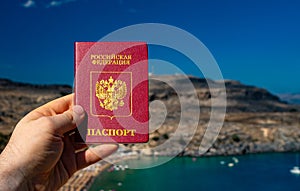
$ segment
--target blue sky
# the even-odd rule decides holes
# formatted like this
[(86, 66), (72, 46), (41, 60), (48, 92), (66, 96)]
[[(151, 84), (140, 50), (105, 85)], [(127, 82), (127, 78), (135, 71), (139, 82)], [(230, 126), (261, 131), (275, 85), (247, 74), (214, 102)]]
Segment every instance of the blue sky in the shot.
[[(115, 30), (129, 25), (141, 23), (162, 23), (176, 26), (185, 30), (194, 35), (206, 45), (216, 59), (225, 79), (236, 79), (244, 83), (265, 88), (275, 93), (300, 92), (300, 74), (300, 1), (294, 0), (202, 0), (195, 1), (187, 0), (182, 1), (166, 0), (138, 0), (134, 1), (120, 0), (1, 0), (0, 16), (1, 34), (0, 53), (0, 76), (18, 81), (37, 83), (62, 83), (73, 84), (73, 41), (96, 41), (107, 34)], [(150, 50), (150, 55), (157, 58), (161, 56), (158, 51)], [(193, 69), (186, 68), (185, 73), (196, 75)]]

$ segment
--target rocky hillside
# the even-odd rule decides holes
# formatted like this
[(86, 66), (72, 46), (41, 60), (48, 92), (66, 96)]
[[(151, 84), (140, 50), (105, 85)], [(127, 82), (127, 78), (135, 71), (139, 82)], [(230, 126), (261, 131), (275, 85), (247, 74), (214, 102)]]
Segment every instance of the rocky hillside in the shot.
[(10, 80), (6, 79), (0, 79), (0, 133), (4, 134), (6, 135), (10, 133), (17, 122), (20, 119), (27, 113), (33, 109), (49, 101), (62, 96), (68, 94), (72, 92), (72, 87), (67, 85), (33, 85), (31, 84), (14, 82)]
[[(229, 80), (225, 81), (227, 102), (227, 112), (231, 113), (234, 112), (287, 112), (291, 110), (294, 111), (295, 107), (289, 105), (285, 102), (280, 100), (280, 98), (272, 94), (264, 89), (253, 86), (244, 85), (237, 81)], [(178, 75), (176, 76), (153, 76), (150, 82), (150, 101), (157, 99), (161, 100), (174, 99), (176, 96), (176, 91), (173, 89), (178, 87), (184, 91), (183, 96), (187, 98), (193, 94), (190, 88), (186, 90), (183, 88), (188, 86), (188, 81), (182, 76)], [(215, 97), (221, 93), (220, 82), (208, 80), (211, 86), (209, 90), (207, 80), (191, 76), (190, 75), (189, 80), (193, 83), (196, 92), (199, 98), (200, 102), (202, 108), (210, 108), (210, 102), (211, 98)]]
[[(276, 96), (266, 90), (252, 86), (248, 86), (235, 81), (229, 80), (225, 82), (227, 98), (227, 112), (225, 122), (217, 139), (213, 146), (205, 155), (216, 155), (239, 154), (259, 152), (280, 151), (291, 151), (300, 150), (300, 125), (298, 107), (282, 101)], [(182, 76), (151, 76), (149, 84), (150, 91), (149, 96), (150, 101), (159, 100), (166, 107), (151, 107), (151, 114), (155, 115), (156, 120), (151, 123), (150, 143), (133, 145), (133, 144), (126, 145), (127, 148), (135, 149), (144, 148), (148, 149), (149, 153), (154, 153), (154, 148), (167, 142), (172, 138), (177, 129), (181, 115), (182, 115), (189, 116), (183, 123), (185, 128), (180, 132), (182, 136), (170, 142), (168, 147), (155, 153), (162, 155), (168, 155), (174, 152), (178, 145), (185, 144), (184, 136), (191, 134), (189, 124), (193, 122), (192, 120), (195, 113), (193, 108), (186, 110), (182, 109), (178, 98), (181, 97), (183, 102), (189, 103), (195, 100), (195, 91), (200, 104), (201, 113), (198, 127), (192, 140), (181, 154), (198, 156), (198, 149), (210, 117), (211, 105), (211, 100), (223, 93), (219, 86), (220, 82), (214, 81), (209, 81), (212, 90), (209, 90), (207, 80), (191, 76), (189, 78), (194, 87), (191, 91), (187, 83)], [(22, 83), (18, 83), (5, 79), (0, 79), (0, 143), (2, 148), (6, 142), (13, 128), (19, 119), (34, 108), (58, 97), (68, 94), (72, 92), (72, 87), (65, 85), (34, 85)], [(160, 124), (160, 118), (164, 117), (163, 109), (167, 111), (165, 120)], [(217, 107), (222, 107), (224, 103), (220, 102)], [(181, 109), (186, 112), (181, 114)], [(155, 129), (156, 125), (161, 128)], [(176, 91), (179, 87), (180, 92)]]
[[(226, 106), (227, 109), (225, 121), (217, 139), (206, 155), (226, 155), (265, 152), (272, 152), (293, 151), (300, 150), (300, 134), (299, 107), (288, 104), (266, 90), (257, 87), (245, 85), (237, 81), (227, 80), (225, 82), (227, 98), (227, 105), (220, 101), (216, 107)], [(178, 151), (175, 149), (181, 148), (189, 141), (189, 137), (193, 137), (181, 154), (184, 155), (199, 156), (198, 150), (208, 125), (211, 114), (211, 103), (212, 99), (217, 99), (217, 96), (223, 92), (219, 87), (221, 82), (213, 81), (209, 81), (211, 89), (208, 88), (207, 80), (190, 76), (189, 78), (195, 88), (196, 93), (200, 103), (200, 118), (198, 126), (194, 135), (191, 127), (193, 124), (192, 117), (197, 114), (193, 108), (193, 104), (185, 104), (192, 102), (193, 90), (184, 88), (188, 86), (188, 82), (181, 76), (152, 76), (150, 83), (150, 101), (159, 100), (165, 105), (166, 108), (157, 106), (150, 109), (151, 113), (157, 119), (165, 115), (163, 110), (167, 109), (166, 119), (159, 129), (154, 129), (161, 124), (151, 124), (155, 127), (151, 129), (150, 140), (147, 144), (130, 145), (126, 146), (134, 150), (145, 148), (146, 154), (171, 155)], [(176, 132), (182, 116), (184, 129), (176, 136)], [(188, 109), (184, 109), (181, 114), (180, 96), (184, 105), (190, 105)], [(208, 139), (212, 138), (214, 133), (208, 135)], [(167, 141), (173, 138), (171, 144)], [(180, 88), (180, 92), (174, 90)]]

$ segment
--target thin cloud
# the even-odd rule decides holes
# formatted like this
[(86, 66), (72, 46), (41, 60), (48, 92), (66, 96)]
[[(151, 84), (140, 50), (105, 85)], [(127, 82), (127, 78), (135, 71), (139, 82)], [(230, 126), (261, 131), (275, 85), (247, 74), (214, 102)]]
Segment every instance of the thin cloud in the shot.
[(36, 5), (36, 4), (34, 0), (28, 0), (28, 1), (20, 5), (23, 6), (25, 8), (29, 8), (37, 6)]
[(61, 5), (77, 1), (78, 0), (52, 0), (48, 1), (50, 0), (45, 1), (39, 0), (27, 0), (27, 1), (21, 4), (21, 6), (25, 8), (38, 7), (48, 8), (57, 7), (61, 6)]
[(51, 1), (48, 5), (47, 3), (46, 8), (57, 7), (67, 3), (74, 2), (77, 0), (53, 0), (55, 1)]

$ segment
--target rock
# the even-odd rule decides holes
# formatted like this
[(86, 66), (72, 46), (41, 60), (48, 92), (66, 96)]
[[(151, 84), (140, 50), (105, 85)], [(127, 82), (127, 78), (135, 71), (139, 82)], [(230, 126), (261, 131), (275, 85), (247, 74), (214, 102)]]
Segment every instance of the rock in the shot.
[[(251, 153), (266, 152), (299, 151), (300, 147), (300, 133), (299, 129), (300, 107), (288, 104), (266, 90), (261, 88), (245, 85), (237, 81), (229, 80), (225, 81), (227, 100), (227, 109), (226, 118), (222, 128), (216, 140), (208, 152), (204, 154), (208, 156), (242, 154)], [(210, 132), (208, 134), (212, 139), (216, 132), (207, 130), (207, 125), (210, 119), (211, 105), (212, 100), (225, 93), (219, 86), (220, 82), (189, 76), (188, 80), (193, 83), (195, 89), (192, 90), (188, 89), (188, 82), (183, 76), (178, 75), (174, 76), (151, 76), (149, 83), (149, 101), (158, 100), (165, 107), (154, 107), (153, 110), (158, 115), (157, 119), (162, 119), (166, 116), (165, 120), (161, 122), (158, 120), (153, 123), (154, 127), (147, 144), (128, 144), (126, 147), (137, 152), (141, 151), (145, 155), (163, 155), (170, 156), (179, 154), (190, 156), (203, 156), (202, 150), (204, 145), (209, 145), (209, 142), (204, 144), (202, 143), (204, 132)], [(33, 109), (53, 99), (72, 92), (72, 87), (64, 85), (35, 85), (24, 83), (20, 83), (5, 79), (0, 79), (0, 133), (9, 136), (12, 127), (26, 114)], [(191, 128), (199, 106), (195, 103), (200, 102), (200, 117), (197, 129), (193, 135), (194, 129)], [(180, 129), (179, 136), (175, 137), (175, 132), (179, 132), (178, 125), (180, 120), (184, 127)], [(216, 108), (225, 106), (223, 102), (219, 102)], [(154, 149), (159, 145), (162, 146), (159, 151)], [(182, 89), (182, 92), (175, 92), (176, 88)], [(2, 145), (6, 144), (7, 139), (3, 139)], [(207, 86), (209, 82), (211, 89)], [(182, 97), (181, 101), (178, 96)]]
[(149, 148), (147, 149), (143, 149), (141, 153), (142, 154), (146, 156), (152, 156), (153, 154), (153, 150)]

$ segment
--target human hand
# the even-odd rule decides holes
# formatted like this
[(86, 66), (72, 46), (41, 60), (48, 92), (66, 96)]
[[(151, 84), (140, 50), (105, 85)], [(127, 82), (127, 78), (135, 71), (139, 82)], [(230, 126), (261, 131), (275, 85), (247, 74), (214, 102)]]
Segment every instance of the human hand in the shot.
[(92, 164), (111, 154), (117, 150), (118, 146), (105, 144), (93, 148), (85, 149), (88, 145), (82, 144), (76, 144), (74, 141), (75, 134), (69, 133), (76, 128), (76, 124), (80, 124), (85, 119), (85, 112), (81, 106), (72, 106), (73, 98), (73, 94), (71, 94), (48, 103), (34, 110), (28, 114), (17, 124), (9, 142), (0, 156), (0, 190), (34, 190), (56, 190), (62, 186), (76, 171)]

